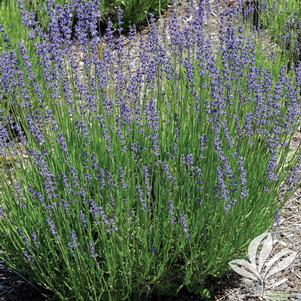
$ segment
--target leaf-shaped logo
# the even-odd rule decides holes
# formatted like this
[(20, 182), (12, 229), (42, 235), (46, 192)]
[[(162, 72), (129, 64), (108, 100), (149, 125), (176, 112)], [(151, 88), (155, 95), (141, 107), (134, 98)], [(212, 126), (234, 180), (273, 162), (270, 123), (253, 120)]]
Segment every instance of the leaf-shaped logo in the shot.
[[(261, 273), (263, 265), (271, 253), (272, 251), (273, 246), (273, 242), (272, 237), (270, 233), (263, 233), (252, 240), (249, 246), (248, 251), (249, 258), (251, 263), (256, 267), (258, 272)], [(259, 248), (262, 244), (262, 248), (259, 254)], [(258, 258), (258, 265), (257, 262), (257, 256)]]
[(290, 266), (294, 260), (297, 254), (297, 253), (293, 251), (288, 249), (284, 249), (278, 253), (269, 260), (266, 265), (265, 274), (264, 278), (267, 279)]
[(269, 232), (265, 232), (252, 240), (248, 248), (248, 254), (250, 262), (242, 259), (232, 260), (229, 264), (234, 271), (242, 276), (261, 283), (262, 289), (262, 295), (263, 297), (264, 285), (265, 281), (277, 273), (285, 269), (290, 265), (291, 265), (295, 258), (297, 253), (289, 249), (285, 249), (275, 255), (268, 261), (268, 259), (272, 252), (273, 248), (273, 241), (272, 236)]
[(242, 276), (243, 276), (252, 280), (259, 281), (261, 281), (260, 276), (255, 267), (249, 262), (245, 260), (241, 259), (236, 259), (238, 260), (234, 260), (229, 263), (230, 266), (234, 271)]

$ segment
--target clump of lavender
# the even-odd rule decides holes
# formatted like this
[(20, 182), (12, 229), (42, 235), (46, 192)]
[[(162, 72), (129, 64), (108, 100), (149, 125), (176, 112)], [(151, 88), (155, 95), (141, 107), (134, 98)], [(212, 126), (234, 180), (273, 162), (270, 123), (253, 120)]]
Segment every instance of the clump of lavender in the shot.
[[(289, 145), (299, 122), (300, 76), (266, 60), (256, 49), (255, 40), (241, 29), (236, 30), (232, 23), (233, 13), (221, 12), (220, 44), (217, 52), (213, 52), (211, 43), (203, 31), (203, 24), (210, 8), (204, 1), (190, 11), (189, 21), (182, 26), (175, 13), (168, 25), (165, 39), (160, 38), (154, 19), (150, 18), (150, 34), (140, 39), (139, 54), (134, 58), (122, 44), (122, 12), (118, 11), (119, 27), (115, 33), (110, 21), (103, 37), (97, 31), (99, 1), (72, 1), (68, 5), (55, 7), (51, 0), (47, 2), (51, 21), (45, 33), (33, 22), (23, 21), (33, 32), (35, 56), (39, 63), (38, 71), (31, 64), (32, 58), (22, 43), (17, 51), (7, 46), (0, 54), (0, 94), (6, 105), (19, 104), (20, 109), (4, 114), (0, 122), (0, 154), (10, 153), (17, 158), (8, 177), (1, 178), (2, 196), (0, 216), (1, 255), (10, 266), (31, 272), (34, 278), (51, 290), (61, 300), (120, 300), (162, 289), (162, 284), (171, 277), (177, 280), (167, 293), (173, 293), (182, 284), (195, 293), (207, 276), (223, 273), (231, 259), (244, 251), (247, 242), (274, 223), (274, 211), (284, 203), (276, 201), (282, 183), (289, 183), (285, 198), (292, 193), (299, 177), (300, 149), (290, 152)], [(15, 126), (23, 129), (22, 139), (14, 139), (7, 120), (14, 120)], [(73, 38), (71, 34), (71, 12), (78, 20)], [(130, 35), (130, 44), (137, 39), (134, 27)], [(17, 179), (18, 191), (11, 182)]]

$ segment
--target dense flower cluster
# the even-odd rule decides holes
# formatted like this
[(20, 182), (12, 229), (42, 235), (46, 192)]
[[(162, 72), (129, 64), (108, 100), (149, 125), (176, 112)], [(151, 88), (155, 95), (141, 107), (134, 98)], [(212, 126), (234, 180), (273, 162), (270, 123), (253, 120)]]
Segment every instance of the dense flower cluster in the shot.
[[(276, 198), (280, 185), (287, 180), (290, 188), (297, 182), (300, 155), (288, 162), (289, 142), (298, 125), (299, 119), (300, 65), (296, 76), (289, 73), (283, 68), (275, 72), (257, 60), (255, 38), (233, 25), (232, 19), (238, 12), (229, 11), (221, 12), (220, 43), (216, 52), (212, 51), (210, 39), (204, 34), (204, 20), (210, 11), (209, 1), (199, 1), (198, 6), (191, 9), (188, 21), (180, 20), (174, 12), (163, 36), (159, 36), (155, 20), (150, 16), (150, 34), (139, 40), (139, 53), (135, 56), (123, 46), (122, 31), (122, 12), (118, 11), (118, 27), (115, 32), (109, 20), (104, 37), (99, 35), (97, 26), (100, 14), (98, 1), (71, 1), (69, 5), (55, 7), (52, 0), (47, 0), (50, 24), (47, 32), (42, 31), (32, 15), (26, 11), (21, 0), (20, 4), (24, 25), (28, 27), (34, 45), (32, 58), (21, 42), (17, 52), (10, 49), (9, 42), (3, 31), (3, 39), (7, 46), (0, 55), (0, 96), (4, 105), (11, 107), (9, 117), (18, 129), (17, 142), (4, 117), (0, 124), (0, 148), (2, 153), (21, 144), (29, 158), (13, 168), (23, 196), (15, 200), (10, 183), (3, 181), (5, 203), (1, 208), (1, 235), (6, 237), (5, 249), (10, 257), (12, 251), (21, 256), (20, 266), (31, 270), (39, 282), (45, 284), (60, 298), (70, 297), (80, 300), (127, 297), (136, 291), (140, 294), (162, 289), (160, 282), (175, 276), (174, 286), (168, 293), (184, 284), (192, 290), (198, 290), (207, 275), (221, 273), (229, 260), (251, 238), (270, 224), (277, 206)], [(136, 28), (132, 27), (129, 34), (129, 45), (137, 44)], [(14, 222), (17, 218), (26, 231), (14, 232)], [(58, 280), (58, 271), (64, 275), (64, 281)], [(31, 63), (33, 57), (38, 63), (35, 69)]]

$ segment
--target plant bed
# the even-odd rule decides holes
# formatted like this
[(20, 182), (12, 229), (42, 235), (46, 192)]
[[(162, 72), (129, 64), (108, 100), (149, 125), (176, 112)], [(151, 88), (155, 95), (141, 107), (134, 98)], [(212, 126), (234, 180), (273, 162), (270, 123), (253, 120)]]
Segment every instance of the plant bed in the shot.
[[(49, 301), (55, 301), (56, 299), (52, 296), (51, 292), (49, 292), (40, 287), (37, 287), (33, 284), (28, 283), (25, 275), (21, 276), (18, 272), (17, 274), (6, 268), (2, 262), (0, 265), (0, 277), (1, 281), (0, 292), (0, 301)], [(224, 290), (239, 286), (240, 279), (237, 274), (233, 273), (228, 273), (220, 279), (209, 279), (205, 282), (209, 293), (210, 291), (211, 300), (216, 300), (220, 298), (224, 295)], [(157, 295), (153, 295), (147, 298), (142, 298), (142, 300), (149, 301), (202, 301), (209, 300), (208, 298), (204, 299), (199, 296), (194, 296), (183, 289), (176, 297)]]

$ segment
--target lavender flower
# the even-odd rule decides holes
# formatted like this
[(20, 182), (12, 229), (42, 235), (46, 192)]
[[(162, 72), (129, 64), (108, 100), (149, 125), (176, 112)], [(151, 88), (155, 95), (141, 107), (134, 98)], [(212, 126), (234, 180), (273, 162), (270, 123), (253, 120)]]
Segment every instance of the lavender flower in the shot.
[(203, 190), (203, 185), (204, 183), (203, 178), (203, 174), (201, 168), (197, 168), (196, 170), (197, 184), (197, 188), (198, 192), (202, 192)]
[(178, 20), (175, 10), (174, 12), (171, 19), (169, 23), (169, 32), (171, 39), (171, 46), (173, 50), (176, 54), (181, 53), (183, 50), (183, 45), (184, 45), (183, 41), (183, 37)]
[(38, 153), (32, 150), (31, 154), (35, 164), (36, 165), (38, 169), (40, 174), (44, 181), (44, 186), (47, 193), (47, 196), (49, 200), (53, 200), (57, 196), (55, 192), (56, 190), (54, 179), (54, 175), (49, 171), (44, 155)]
[(174, 225), (176, 224), (175, 216), (174, 211), (174, 206), (172, 201), (168, 201), (167, 206), (168, 204), (168, 212), (171, 223)]
[(27, 142), (27, 139), (25, 134), (22, 128), (19, 124), (17, 120), (16, 122), (11, 116), (8, 116), (8, 124), (11, 131), (14, 137), (16, 137), (19, 143), (20, 143), (24, 146), (26, 146)]
[(213, 126), (214, 138), (214, 144), (216, 152), (216, 153), (220, 161), (223, 165), (223, 168), (226, 174), (229, 178), (232, 178), (233, 174), (233, 172), (228, 160), (223, 151), (222, 148), (221, 142), (219, 136), (219, 131), (217, 127), (218, 126)]
[(33, 262), (33, 258), (31, 254), (30, 255), (31, 251), (30, 248), (30, 244), (29, 240), (26, 235), (23, 235), (22, 238), (22, 240), (24, 244), (25, 249), (24, 249), (23, 253), (25, 258), (29, 263)]
[(185, 235), (186, 240), (189, 240), (190, 238), (190, 237), (188, 229), (186, 216), (184, 214), (180, 213), (180, 221), (182, 229)]
[(69, 169), (72, 177), (72, 183), (74, 186), (74, 187), (78, 188), (79, 186), (79, 184), (77, 174), (75, 168), (72, 166), (71, 165)]
[(78, 251), (79, 244), (78, 241), (77, 235), (75, 231), (73, 229), (71, 232), (71, 238), (69, 244), (68, 242), (68, 247), (70, 251), (72, 254), (76, 251)]
[(102, 206), (97, 206), (95, 202), (91, 200), (90, 205), (90, 211), (92, 215), (96, 225), (99, 225), (100, 222), (99, 219), (100, 218), (107, 231), (110, 231), (112, 226), (113, 225), (111, 219), (110, 221)]
[(112, 150), (111, 141), (111, 137), (110, 137), (107, 129), (105, 125), (103, 116), (102, 115), (98, 115), (100, 116), (97, 116), (97, 120), (99, 121), (101, 129), (102, 129), (103, 137), (106, 143), (107, 148), (110, 153)]
[(185, 159), (185, 162), (189, 170), (193, 172), (194, 170), (194, 163), (193, 156), (192, 154), (188, 154)]
[(36, 111), (36, 118), (34, 119), (32, 115), (28, 114), (27, 117), (27, 123), (29, 127), (29, 130), (36, 141), (42, 145), (45, 143), (45, 140), (42, 127), (42, 124), (39, 113), (40, 112)]
[(64, 200), (62, 200), (61, 203), (62, 206), (66, 213), (66, 214), (70, 215), (70, 207), (68, 202)]
[(127, 185), (124, 178), (124, 171), (122, 167), (120, 167), (119, 172), (119, 179), (122, 185), (122, 187), (124, 190), (127, 189)]
[(57, 142), (60, 146), (62, 151), (63, 151), (65, 158), (69, 157), (68, 156), (68, 151), (66, 142), (62, 133), (59, 133), (57, 138)]
[(244, 167), (243, 157), (241, 155), (239, 158), (239, 170), (240, 174), (241, 188), (241, 195), (244, 199), (245, 198), (248, 196), (247, 179), (247, 175), (246, 171)]
[(69, 183), (69, 181), (65, 173), (63, 173), (62, 176), (63, 181), (64, 185), (64, 186), (69, 194), (70, 192), (71, 194), (71, 187)]
[(89, 241), (88, 250), (89, 248), (89, 253), (92, 259), (95, 260), (96, 260), (97, 256), (95, 249), (95, 243), (91, 241)]
[(152, 138), (152, 144), (154, 153), (156, 157), (158, 157), (160, 153), (160, 148), (158, 140), (158, 133), (159, 127), (157, 111), (155, 102), (154, 101), (150, 101), (146, 108), (145, 115), (146, 113), (146, 119), (148, 123), (148, 125), (152, 130), (153, 131)]
[(29, 187), (28, 190), (29, 193), (32, 198), (33, 201), (38, 201), (45, 209), (47, 206), (45, 200), (45, 199), (42, 193), (38, 191), (36, 191), (31, 187)]
[(96, 171), (98, 170), (98, 166), (96, 158), (94, 155), (91, 155), (90, 157), (92, 164), (92, 168), (95, 172)]
[(3, 124), (0, 123), (0, 152), (1, 154), (5, 154), (4, 149), (8, 144), (10, 140), (8, 132), (6, 128)]
[(53, 222), (50, 217), (47, 217), (47, 223), (49, 227), (51, 235), (55, 237), (56, 239), (58, 238), (58, 234), (55, 226)]
[(218, 186), (221, 192), (221, 196), (224, 202), (227, 202), (228, 200), (228, 195), (229, 193), (223, 177), (223, 174), (220, 167), (218, 167), (217, 170), (217, 178)]
[(227, 142), (230, 147), (234, 147), (234, 143), (233, 138), (232, 138), (228, 127), (225, 121), (223, 119), (222, 124), (222, 126), (225, 137)]
[(267, 174), (269, 181), (273, 182), (278, 180), (278, 177), (276, 173), (275, 173), (277, 166), (277, 155), (276, 150), (277, 142), (273, 141), (275, 140), (270, 139), (269, 144), (270, 159), (269, 160), (267, 170)]
[(103, 190), (105, 186), (105, 171), (102, 167), (97, 175), (97, 178), (99, 182), (100, 186), (100, 189)]
[(175, 178), (171, 175), (169, 167), (167, 162), (165, 161), (162, 162), (162, 167), (165, 175), (169, 181), (175, 181)]
[(25, 8), (23, 0), (18, 0), (18, 6), (21, 13), (22, 21), (25, 27), (32, 28), (36, 26), (38, 26), (37, 25), (35, 21), (35, 17), (33, 13), (28, 13)]
[(183, 64), (186, 72), (186, 76), (189, 84), (193, 87), (194, 85), (194, 68), (193, 66), (188, 59), (185, 58)]
[(253, 133), (252, 122), (253, 116), (252, 118), (252, 113), (247, 112), (249, 113), (246, 114), (245, 125), (245, 130), (248, 137), (252, 137)]
[(17, 62), (16, 55), (12, 50), (8, 52), (4, 51), (0, 54), (0, 88), (4, 90), (5, 94), (9, 95), (11, 93), (16, 89), (18, 82), (16, 78), (20, 71), (19, 71), (17, 67)]
[(287, 182), (288, 185), (290, 189), (295, 186), (298, 182), (301, 174), (301, 157), (300, 154), (297, 158), (296, 164), (295, 165), (292, 169), (288, 177)]
[(202, 159), (206, 158), (204, 156), (205, 149), (206, 147), (206, 143), (208, 139), (206, 135), (201, 135), (200, 138), (199, 143), (200, 141), (200, 149), (201, 157)]
[(146, 201), (145, 201), (142, 190), (140, 185), (139, 184), (136, 188), (136, 193), (137, 197), (141, 204), (143, 209), (146, 209), (147, 207)]
[(143, 167), (144, 179), (145, 183), (146, 195), (149, 200), (151, 192), (150, 180), (149, 171), (147, 166), (145, 166)]
[(88, 223), (86, 218), (85, 215), (81, 209), (80, 211), (79, 218), (85, 229), (87, 228)]
[(31, 240), (34, 245), (37, 246), (39, 244), (36, 232), (32, 232), (31, 236)]
[(37, 80), (36, 81), (36, 76), (33, 71), (32, 66), (25, 47), (23, 43), (20, 43), (19, 46), (20, 51), (27, 73), (29, 80), (34, 88), (38, 101), (42, 107), (44, 100), (42, 94), (42, 92)]

